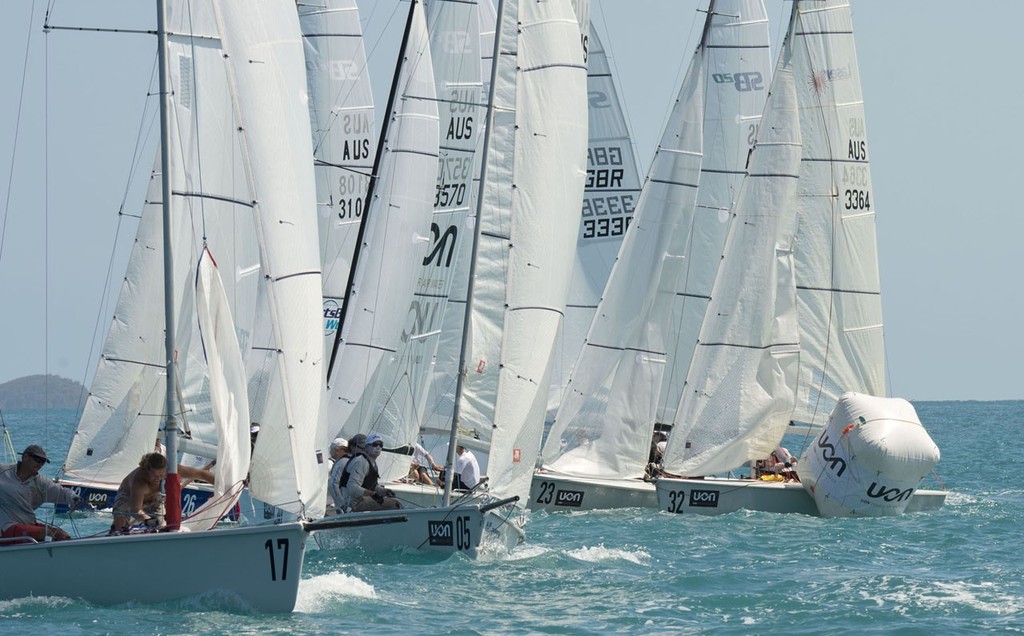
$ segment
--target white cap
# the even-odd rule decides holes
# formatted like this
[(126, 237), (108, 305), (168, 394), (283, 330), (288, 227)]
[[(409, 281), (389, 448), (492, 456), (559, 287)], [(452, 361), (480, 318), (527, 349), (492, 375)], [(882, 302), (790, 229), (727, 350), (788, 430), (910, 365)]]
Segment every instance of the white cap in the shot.
[(383, 439), (381, 435), (375, 432), (368, 435), (366, 439), (365, 446), (370, 446), (376, 442), (383, 444)]
[(333, 440), (330, 445), (330, 451), (332, 452), (343, 449), (347, 449), (349, 443), (344, 438), (338, 437)]

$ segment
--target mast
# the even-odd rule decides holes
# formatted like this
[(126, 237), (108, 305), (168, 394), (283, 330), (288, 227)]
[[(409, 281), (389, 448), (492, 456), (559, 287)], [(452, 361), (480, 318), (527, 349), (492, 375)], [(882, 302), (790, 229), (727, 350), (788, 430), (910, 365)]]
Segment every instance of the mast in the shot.
[(385, 117), (380, 131), (366, 196), (366, 207), (360, 222), (347, 281), (336, 333), (327, 371), (327, 380), (329, 386), (340, 345), (347, 317), (367, 222), (371, 209), (375, 185), (377, 183), (380, 164), (382, 158), (384, 143), (389, 132), (389, 126), (397, 92), (404, 58), (406, 54), (413, 18), (418, 0), (413, 0), (410, 4), (410, 8), (402, 41), (385, 112)]
[(180, 482), (177, 473), (177, 433), (175, 377), (174, 359), (175, 349), (174, 335), (175, 331), (173, 292), (173, 258), (171, 252), (171, 175), (169, 109), (170, 90), (168, 85), (166, 11), (166, 0), (157, 0), (158, 65), (159, 69), (161, 170), (164, 275), (166, 394), (165, 445), (168, 464), (166, 484), (166, 523), (169, 529), (178, 529), (181, 520)]
[(445, 467), (445, 479), (442, 506), (447, 507), (450, 503), (454, 473), (455, 453), (461, 410), (461, 397), (465, 378), (467, 373), (466, 360), (472, 319), (473, 299), (481, 223), (481, 215), (483, 204), (483, 192), (487, 170), (487, 161), (493, 126), (494, 100), (499, 61), (501, 30), (504, 8), (504, 0), (498, 0), (492, 59), (490, 83), (488, 90), (487, 106), (479, 184), (480, 192), (477, 200), (476, 215), (468, 280), (468, 286), (456, 385), (452, 421)]

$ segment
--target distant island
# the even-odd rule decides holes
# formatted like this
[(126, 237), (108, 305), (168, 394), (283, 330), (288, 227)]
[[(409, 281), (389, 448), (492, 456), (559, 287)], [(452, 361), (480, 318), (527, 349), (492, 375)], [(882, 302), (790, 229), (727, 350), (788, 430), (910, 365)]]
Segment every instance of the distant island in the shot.
[(39, 374), (19, 378), (0, 384), (0, 409), (40, 409), (44, 408), (59, 409), (82, 409), (88, 393), (83, 385), (77, 381), (50, 374), (48, 375)]

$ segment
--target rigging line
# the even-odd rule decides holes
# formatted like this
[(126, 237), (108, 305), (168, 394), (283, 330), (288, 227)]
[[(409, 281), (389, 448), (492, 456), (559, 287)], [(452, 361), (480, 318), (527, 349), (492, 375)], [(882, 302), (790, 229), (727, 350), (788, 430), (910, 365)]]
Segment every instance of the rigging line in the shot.
[[(106, 316), (112, 294), (111, 284), (117, 252), (124, 227), (125, 209), (131, 188), (131, 184), (135, 182), (141, 162), (141, 152), (145, 139), (149, 137), (147, 130), (151, 131), (156, 121), (152, 114), (148, 114), (150, 102), (147, 98), (140, 120), (125, 182), (117, 213), (117, 222), (109, 253), (107, 269), (102, 281), (100, 293), (100, 301), (98, 306), (88, 354), (84, 362), (84, 367), (80, 376), (82, 380), (78, 404), (84, 404), (88, 393), (88, 374), (98, 345), (102, 319)], [(157, 72), (156, 59), (154, 61), (148, 86), (151, 85)], [(150, 118), (148, 127), (146, 121), (148, 116)], [(147, 97), (153, 96), (147, 92)], [(137, 218), (141, 221), (141, 214)]]
[[(50, 277), (49, 264), (50, 239), (49, 230), (50, 219), (49, 174), (50, 170), (49, 153), (49, 122), (50, 118), (49, 97), (50, 80), (49, 73), (49, 38), (44, 36), (44, 189), (44, 320), (43, 324), (44, 332), (44, 423), (49, 424), (49, 339), (50, 305), (49, 283)], [(50, 427), (47, 426), (46, 440), (48, 445)]]
[(13, 176), (19, 136), (22, 111), (24, 105), (25, 89), (29, 55), (32, 37), (32, 20), (35, 9), (35, 0), (33, 0), (32, 7), (29, 13), (28, 30), (25, 46), (25, 51), (18, 105), (14, 134), (7, 188), (2, 215), (2, 226), (0, 226), (0, 263), (2, 263), (3, 250), (5, 243), (7, 221), (13, 180)]
[[(187, 14), (189, 37), (189, 48), (191, 55), (191, 71), (188, 79), (190, 83), (189, 90), (193, 99), (192, 117), (195, 122), (194, 131), (197, 147), (202, 149), (201, 132), (199, 121), (200, 95), (196, 85), (195, 61), (197, 58), (195, 44), (196, 39), (194, 35), (195, 29), (192, 13), (192, 2), (187, 2)], [(202, 159), (204, 153), (196, 152), (196, 164), (198, 179), (199, 191), (204, 193)], [(203, 244), (205, 247), (207, 236), (205, 209), (205, 202), (201, 197), (199, 202)], [(182, 80), (179, 72), (179, 85)], [(173, 87), (169, 87), (173, 96)], [(180, 144), (180, 148), (184, 149), (184, 144)], [(177, 134), (181, 135), (180, 129)], [(168, 177), (164, 174), (163, 178)]]

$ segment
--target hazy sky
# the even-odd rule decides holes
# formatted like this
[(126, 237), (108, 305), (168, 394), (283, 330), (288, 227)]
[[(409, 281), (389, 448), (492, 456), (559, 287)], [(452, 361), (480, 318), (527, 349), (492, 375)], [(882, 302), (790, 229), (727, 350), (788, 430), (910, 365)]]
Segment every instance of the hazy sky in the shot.
[[(865, 99), (877, 222), (890, 390), (894, 396), (927, 400), (1024, 398), (1024, 286), (1020, 258), (1024, 219), (1013, 193), (1024, 179), (1020, 117), (1024, 96), (1020, 75), (1019, 25), (1024, 23), (1024, 3), (1014, 0), (987, 2), (983, 14), (953, 2), (852, 0)], [(91, 377), (110, 319), (136, 223), (127, 218), (117, 250), (113, 248), (122, 203), (126, 213), (137, 214), (155, 152), (152, 142), (153, 100), (146, 97), (156, 57), (154, 36), (41, 31), (44, 1), (6, 0), (0, 3), (0, 196), (3, 218), (0, 254), (0, 382), (45, 371), (81, 381)], [(608, 48), (630, 121), (642, 170), (646, 169), (699, 32), (705, 0), (592, 0), (592, 19)], [(152, 29), (153, 1), (66, 0), (56, 3), (52, 24)], [(389, 76), (395, 38), (379, 34), (390, 15), (405, 15), (397, 0), (362, 0), (373, 74)], [(788, 17), (790, 2), (766, 1), (774, 36)]]

